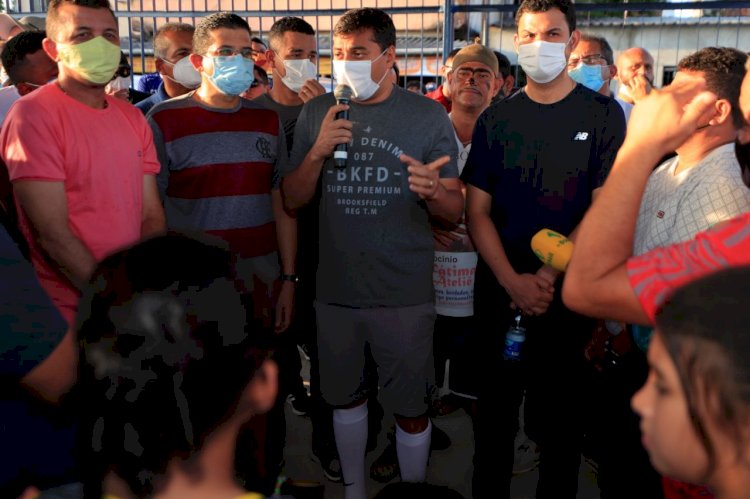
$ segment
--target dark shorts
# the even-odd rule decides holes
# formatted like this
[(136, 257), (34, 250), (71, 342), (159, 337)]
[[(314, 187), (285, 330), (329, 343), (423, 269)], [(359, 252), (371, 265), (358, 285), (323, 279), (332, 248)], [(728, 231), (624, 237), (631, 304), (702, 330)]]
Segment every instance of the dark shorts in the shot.
[(360, 309), (324, 304), (316, 301), (321, 387), (323, 398), (333, 406), (345, 406), (359, 398), (365, 362), (365, 348), (369, 344), (374, 359), (378, 366), (380, 401), (386, 410), (405, 417), (416, 417), (426, 413), (428, 389), (434, 377), (433, 352), (433, 333), (436, 314), (433, 303), (397, 308), (376, 308)]

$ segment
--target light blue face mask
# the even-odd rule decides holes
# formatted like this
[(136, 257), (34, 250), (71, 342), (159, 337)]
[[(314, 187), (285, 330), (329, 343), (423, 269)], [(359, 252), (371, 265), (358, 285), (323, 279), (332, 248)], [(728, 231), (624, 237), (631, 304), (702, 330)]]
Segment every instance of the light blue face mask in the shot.
[(220, 92), (232, 96), (238, 96), (250, 87), (254, 80), (254, 64), (252, 60), (239, 55), (227, 56), (205, 57), (212, 59), (214, 68), (212, 76), (207, 75), (208, 78)]
[(607, 66), (595, 65), (581, 64), (573, 70), (568, 71), (569, 76), (575, 81), (594, 91), (598, 91), (603, 85), (605, 81), (602, 75), (603, 69)]

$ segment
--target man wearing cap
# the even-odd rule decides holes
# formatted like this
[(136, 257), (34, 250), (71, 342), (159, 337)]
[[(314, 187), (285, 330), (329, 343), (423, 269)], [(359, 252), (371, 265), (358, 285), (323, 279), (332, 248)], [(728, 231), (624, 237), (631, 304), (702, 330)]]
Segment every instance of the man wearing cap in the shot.
[[(476, 268), (477, 254), (466, 230), (463, 216), (457, 223), (449, 223), (434, 219), (432, 224), (435, 243), (435, 258), (433, 276), (435, 291), (437, 319), (435, 325), (435, 364), (438, 384), (463, 400), (476, 398), (475, 381), (472, 376), (475, 353), (461, 347), (472, 345), (475, 329), (473, 325), (473, 278)], [(452, 93), (452, 108), (449, 117), (453, 125), (458, 152), (458, 171), (462, 172), (471, 147), (472, 135), (478, 117), (490, 104), (494, 95), (499, 91), (503, 81), (499, 75), (498, 60), (493, 51), (480, 44), (474, 44), (463, 48), (455, 56), (447, 77)], [(457, 275), (473, 276), (463, 281), (450, 277)], [(444, 368), (449, 361), (449, 369)], [(449, 373), (450, 379), (443, 377)]]
[[(489, 108), (477, 121), (470, 153), (461, 178), (467, 185), (466, 216), (470, 233), (479, 253), (475, 283), (475, 315), (482, 326), (479, 395), (477, 403), (473, 495), (475, 499), (485, 498), (484, 491), (493, 491), (485, 497), (508, 497), (520, 404), (525, 392), (524, 414), (526, 434), (540, 445), (541, 453), (536, 498), (576, 497), (583, 430), (581, 409), (586, 368), (582, 350), (594, 324), (564, 307), (559, 295), (558, 272), (541, 263), (529, 245), (534, 234), (545, 227), (570, 235), (592, 202), (594, 190), (602, 184), (625, 134), (625, 118), (617, 103), (572, 81), (566, 70), (567, 59), (579, 41), (574, 6), (570, 0), (525, 0), (517, 10), (515, 44), (520, 65), (528, 76), (527, 84), (513, 95)], [(505, 331), (516, 322), (516, 316), (523, 314), (520, 325), (526, 329), (526, 338), (520, 360), (504, 360)]]

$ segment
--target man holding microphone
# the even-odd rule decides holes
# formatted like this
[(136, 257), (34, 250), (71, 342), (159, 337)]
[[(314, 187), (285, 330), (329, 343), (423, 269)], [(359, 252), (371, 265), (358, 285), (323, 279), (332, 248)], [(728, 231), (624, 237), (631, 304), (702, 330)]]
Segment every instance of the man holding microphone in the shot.
[[(330, 93), (308, 101), (299, 116), (291, 158), (292, 172), (284, 177), (283, 188), (286, 208), (295, 209), (311, 201), (320, 180), (321, 188), (318, 274), (316, 296), (322, 396), (335, 407), (333, 418), (335, 438), (342, 465), (346, 499), (366, 498), (364, 460), (367, 437), (367, 406), (359, 385), (368, 344), (378, 365), (383, 405), (395, 414), (397, 451), (403, 481), (421, 481), (425, 478), (431, 431), (427, 415), (427, 390), (432, 374), (432, 340), (435, 315), (432, 282), (433, 244), (429, 216), (456, 221), (464, 207), (457, 177), (455, 137), (447, 115), (438, 104), (395, 86), (387, 79), (395, 60), (395, 28), (389, 16), (379, 9), (365, 8), (347, 11), (335, 25), (333, 46), (334, 70), (338, 82), (352, 90), (352, 105), (336, 104)], [(333, 150), (338, 144), (350, 144), (344, 168), (334, 167)], [(350, 119), (335, 119), (337, 113), (349, 109)], [(424, 122), (433, 126), (423, 131)]]

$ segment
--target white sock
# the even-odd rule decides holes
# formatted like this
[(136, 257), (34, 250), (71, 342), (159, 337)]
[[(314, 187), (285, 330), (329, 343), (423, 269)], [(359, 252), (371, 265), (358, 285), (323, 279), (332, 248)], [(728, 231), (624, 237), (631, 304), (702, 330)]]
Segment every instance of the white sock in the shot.
[(396, 447), (402, 482), (423, 482), (426, 478), (426, 471), (430, 448), (432, 424), (428, 418), (428, 427), (423, 431), (416, 434), (412, 434), (402, 430), (400, 426), (396, 425)]
[(333, 428), (342, 471), (344, 486), (344, 499), (366, 499), (365, 458), (368, 435), (368, 413), (367, 404), (365, 403), (351, 409), (333, 409)]

